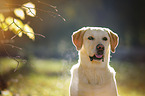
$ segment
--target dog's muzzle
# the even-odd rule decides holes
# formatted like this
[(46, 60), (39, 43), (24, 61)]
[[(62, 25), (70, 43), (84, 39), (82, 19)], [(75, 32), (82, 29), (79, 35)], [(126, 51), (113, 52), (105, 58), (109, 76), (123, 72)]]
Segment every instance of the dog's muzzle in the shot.
[(99, 43), (96, 47), (96, 54), (92, 55), (94, 56), (89, 56), (90, 60), (90, 61), (97, 60), (102, 60), (103, 63), (104, 61), (104, 48), (105, 50), (104, 45), (100, 44)]

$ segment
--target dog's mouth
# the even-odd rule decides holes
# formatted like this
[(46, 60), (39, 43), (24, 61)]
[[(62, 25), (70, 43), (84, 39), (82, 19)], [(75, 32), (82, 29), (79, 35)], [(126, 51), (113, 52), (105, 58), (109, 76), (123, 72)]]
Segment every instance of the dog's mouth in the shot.
[(104, 61), (104, 49), (105, 49), (103, 45), (102, 44), (98, 44), (96, 47), (96, 52), (97, 50), (96, 54), (92, 55), (94, 56), (89, 56), (90, 60), (90, 61), (97, 60), (102, 60), (103, 63)]
[(100, 60), (104, 61), (104, 55), (103, 54), (99, 55), (100, 54), (96, 54), (92, 56), (89, 56), (90, 60), (91, 61), (96, 60)]

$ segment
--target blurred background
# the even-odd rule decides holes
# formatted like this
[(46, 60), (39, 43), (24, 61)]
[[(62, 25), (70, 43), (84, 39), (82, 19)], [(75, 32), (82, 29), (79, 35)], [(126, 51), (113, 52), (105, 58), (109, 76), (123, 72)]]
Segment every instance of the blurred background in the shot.
[[(17, 46), (22, 48), (24, 50), (19, 50), (6, 45), (8, 52), (11, 56), (20, 56), (27, 60), (27, 64), (20, 64), (20, 66), (25, 66), (25, 68), (20, 67), (14, 74), (11, 67), (10, 70), (1, 72), (1, 86), (0, 90), (8, 89), (15, 96), (36, 96), (42, 94), (44, 94), (40, 96), (68, 96), (68, 90), (69, 80), (70, 76), (69, 71), (72, 65), (76, 63), (78, 58), (75, 48), (72, 43), (71, 38), (72, 33), (77, 30), (85, 26), (94, 26), (105, 27), (109, 28), (113, 31), (118, 34), (120, 38), (119, 45), (116, 50), (116, 54), (112, 54), (111, 62), (111, 66), (113, 66), (117, 73), (117, 79), (120, 96), (144, 96), (145, 94), (144, 89), (145, 91), (145, 75), (144, 77), (145, 69), (145, 22), (145, 0), (40, 0), (40, 1), (57, 7), (58, 12), (53, 8), (40, 3), (36, 0), (7, 0), (3, 1), (0, 1), (2, 5), (0, 10), (6, 9), (4, 3), (15, 4), (21, 4), (25, 3), (29, 1), (33, 2), (36, 6), (36, 8), (52, 11), (50, 13), (46, 13), (41, 11), (37, 11), (37, 15), (43, 19), (43, 21), (37, 18), (26, 17), (25, 23), (29, 22), (30, 26), (34, 29), (35, 33), (43, 34), (46, 37), (37, 36), (35, 41), (30, 40), (27, 36), (23, 35), (23, 38), (15, 37), (13, 44)], [(25, 77), (24, 74), (28, 72), (28, 70), (34, 71), (31, 77), (34, 77), (33, 79), (29, 79), (27, 83), (30, 81), (32, 82), (36, 79), (34, 74), (38, 73), (42, 75), (42, 81), (40, 80), (41, 83), (46, 80), (46, 82), (50, 80), (47, 79), (50, 78), (59, 83), (54, 85), (59, 86), (58, 89), (48, 87), (44, 88), (42, 93), (38, 94), (37, 92), (31, 93), (27, 90), (29, 92), (16, 91), (18, 86), (16, 86), (14, 82), (18, 83), (20, 77), (20, 83), (21, 88), (25, 86), (21, 82), (28, 77)], [(1, 60), (0, 64), (1, 70), (3, 65), (7, 65), (12, 65), (15, 69), (14, 64), (16, 67), (15, 61), (7, 58), (7, 54), (4, 49), (0, 47), (0, 54)], [(6, 38), (11, 38), (14, 34), (10, 32), (6, 33)], [(65, 21), (57, 15), (53, 14), (54, 11), (59, 14), (67, 20)], [(4, 78), (9, 76), (13, 77), (17, 75), (13, 81), (9, 78)], [(5, 12), (4, 13), (6, 16), (13, 15), (13, 14)], [(62, 95), (56, 95), (57, 93), (61, 94), (59, 90), (65, 90), (61, 91)], [(5, 64), (6, 62), (11, 60), (12, 64), (9, 63)], [(47, 88), (54, 93), (48, 92)], [(45, 72), (47, 78), (43, 77)], [(41, 88), (45, 83), (43, 84), (39, 84)], [(54, 68), (53, 72), (50, 70)], [(26, 93), (30, 93), (23, 95), (20, 95)], [(8, 67), (4, 68), (8, 70)], [(64, 85), (64, 81), (67, 80)], [(39, 62), (41, 64), (36, 64)], [(3, 82), (6, 80), (8, 82)], [(55, 61), (56, 65), (54, 63)], [(16, 87), (10, 87), (14, 86)]]

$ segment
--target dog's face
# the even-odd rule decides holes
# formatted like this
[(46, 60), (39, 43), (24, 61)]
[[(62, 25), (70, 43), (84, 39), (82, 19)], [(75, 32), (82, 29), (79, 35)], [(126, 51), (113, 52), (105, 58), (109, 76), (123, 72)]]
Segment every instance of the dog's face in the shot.
[(111, 46), (111, 50), (114, 54), (115, 50), (116, 46), (117, 48), (118, 42), (118, 38), (117, 34), (114, 33), (110, 30), (106, 28), (96, 27), (86, 27), (84, 28), (83, 28), (77, 31), (73, 34), (73, 42), (76, 47), (78, 51), (82, 51), (89, 57), (90, 61), (102, 61), (103, 63), (106, 54), (109, 53), (110, 49)]
[(84, 35), (83, 38), (83, 46), (86, 51), (88, 56), (89, 56), (90, 60), (90, 61), (97, 60), (102, 60), (104, 59), (104, 55), (106, 52), (107, 51), (108, 51), (110, 40), (109, 36), (107, 32), (102, 30), (87, 30)]

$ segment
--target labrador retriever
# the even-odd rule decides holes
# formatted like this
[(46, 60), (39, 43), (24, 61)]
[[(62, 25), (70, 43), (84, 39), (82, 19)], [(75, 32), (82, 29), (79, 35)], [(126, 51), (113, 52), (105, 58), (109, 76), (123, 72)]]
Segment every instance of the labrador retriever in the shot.
[(119, 39), (118, 35), (107, 28), (97, 27), (84, 27), (73, 33), (72, 38), (73, 43), (77, 50), (79, 54), (79, 58), (78, 63), (71, 68), (71, 80), (69, 90), (69, 96), (118, 96), (117, 87), (115, 77), (115, 70), (109, 65), (110, 57), (110, 50), (114, 53), (119, 41)]

